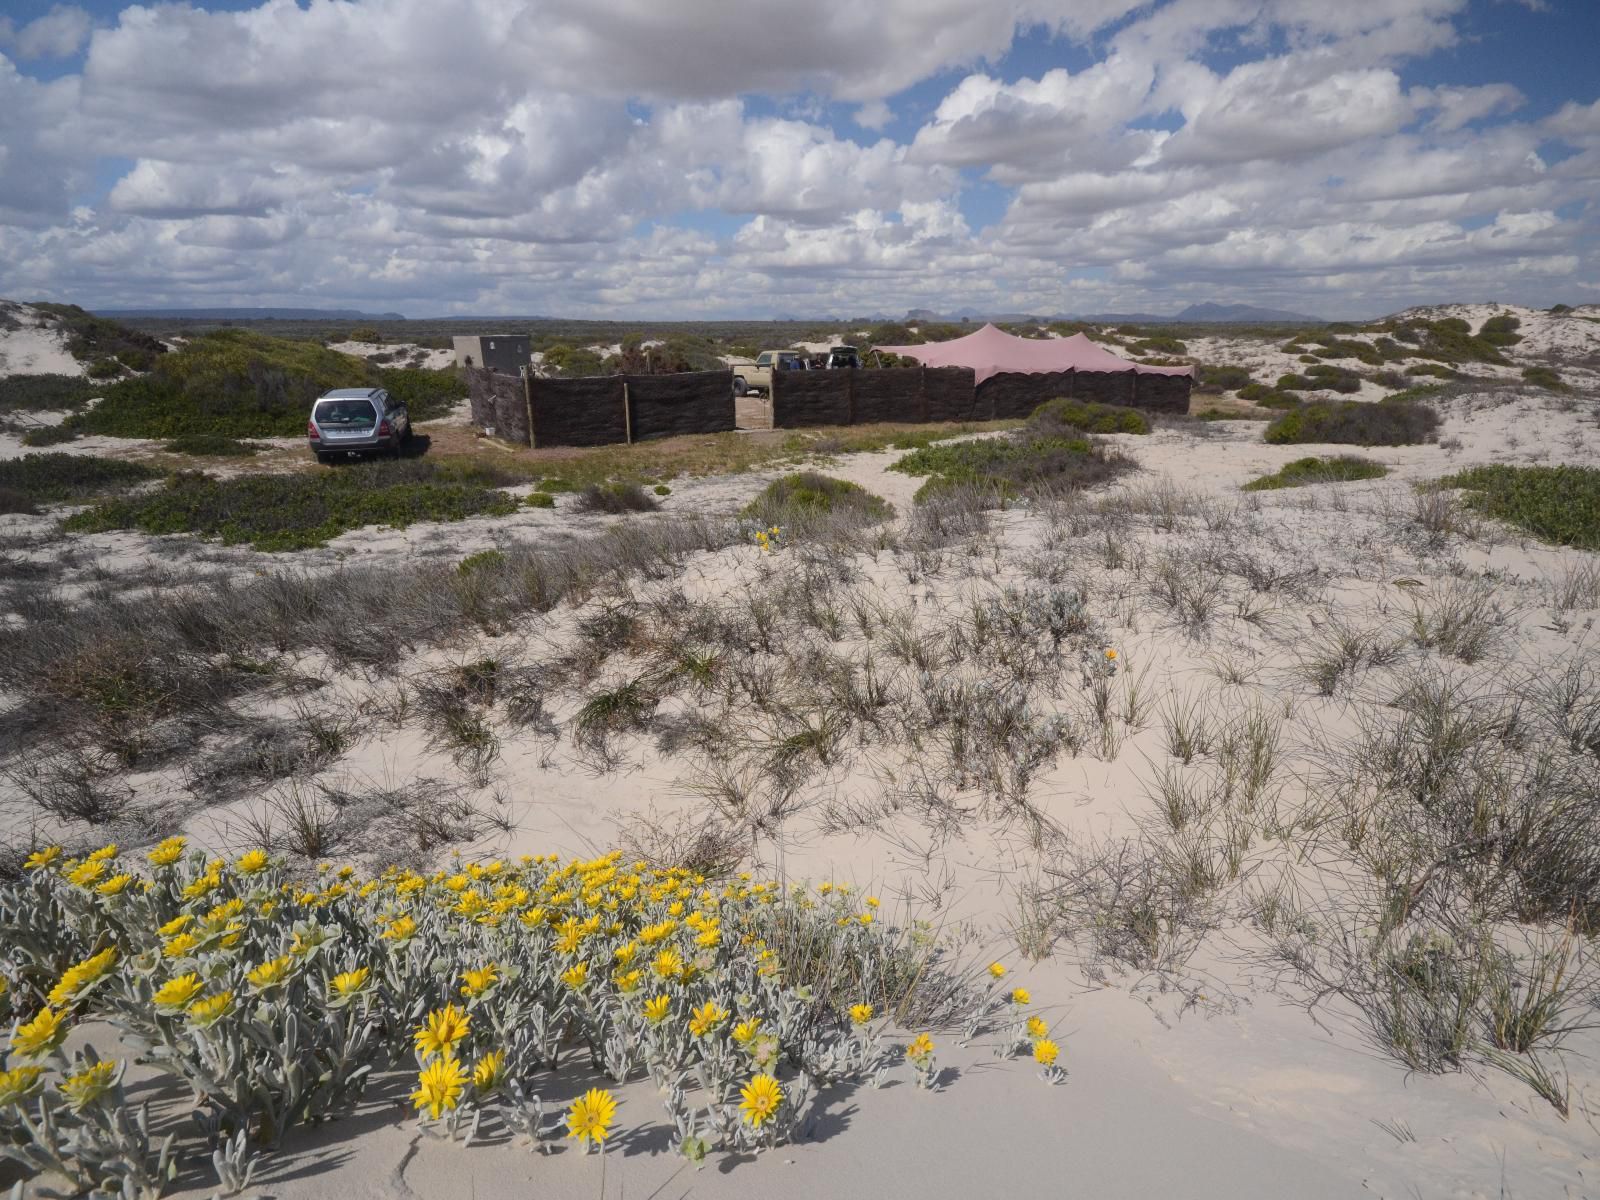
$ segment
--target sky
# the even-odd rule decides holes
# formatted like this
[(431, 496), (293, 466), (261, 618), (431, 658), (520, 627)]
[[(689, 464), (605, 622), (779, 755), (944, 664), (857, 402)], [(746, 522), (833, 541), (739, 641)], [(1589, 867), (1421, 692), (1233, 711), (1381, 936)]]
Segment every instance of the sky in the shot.
[(1175, 312), (1192, 302), (1251, 303), (1333, 318), (1375, 316), (1419, 303), (1600, 303), (1600, 0), (378, 0), (136, 5), (0, 0), (0, 297), (75, 302), (91, 308), (219, 306), (349, 307), (414, 315), (490, 314), (679, 319), (956, 312)]

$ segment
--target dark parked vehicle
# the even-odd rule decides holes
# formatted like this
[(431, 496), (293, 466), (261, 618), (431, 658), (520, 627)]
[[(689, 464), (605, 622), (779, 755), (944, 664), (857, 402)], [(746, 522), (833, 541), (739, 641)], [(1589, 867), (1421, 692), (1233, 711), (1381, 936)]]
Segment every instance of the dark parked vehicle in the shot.
[(396, 456), (411, 437), (412, 431), (406, 404), (391, 398), (385, 390), (374, 388), (350, 388), (331, 391), (315, 401), (307, 429), (309, 446), (320, 462), (326, 463), (351, 452), (386, 451)]
[(828, 353), (826, 363), (826, 369), (858, 369), (861, 365), (858, 351), (855, 347), (846, 345), (839, 345), (831, 348)]

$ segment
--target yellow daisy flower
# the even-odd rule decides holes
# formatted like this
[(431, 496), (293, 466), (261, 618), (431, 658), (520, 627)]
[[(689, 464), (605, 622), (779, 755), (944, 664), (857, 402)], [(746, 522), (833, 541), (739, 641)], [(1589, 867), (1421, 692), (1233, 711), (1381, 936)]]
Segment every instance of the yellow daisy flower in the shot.
[(1011, 994), (1010, 998), (1012, 1003), (1020, 1006), (1024, 1006), (1031, 1003), (1031, 994), (1026, 988), (1018, 987)]
[(157, 866), (167, 866), (171, 865), (180, 859), (184, 852), (187, 844), (187, 839), (181, 836), (174, 836), (164, 840), (148, 852), (147, 858), (150, 863)]
[(609, 1133), (609, 1127), (615, 1115), (616, 1101), (609, 1091), (601, 1089), (591, 1089), (576, 1101), (569, 1110), (566, 1117), (570, 1132), (568, 1136), (602, 1145)]
[(713, 1001), (707, 1001), (700, 1009), (692, 1011), (689, 1027), (692, 1035), (700, 1038), (730, 1016), (729, 1011)]
[(253, 875), (266, 869), (271, 863), (270, 857), (263, 849), (254, 849), (243, 854), (235, 863), (235, 868), (241, 873), (247, 875)]
[(1055, 1063), (1059, 1054), (1059, 1046), (1054, 1042), (1046, 1037), (1035, 1042), (1033, 1048), (1033, 1056), (1036, 1062), (1048, 1067)]
[(428, 1111), (432, 1119), (438, 1120), (442, 1113), (455, 1108), (464, 1090), (467, 1077), (459, 1061), (451, 1054), (447, 1053), (424, 1066), (419, 1072), (417, 1089), (411, 1094), (415, 1109)]
[(505, 1056), (503, 1051), (495, 1051), (486, 1054), (477, 1060), (473, 1069), (472, 1078), (475, 1088), (481, 1093), (486, 1093), (494, 1089), (499, 1083), (503, 1069)]
[(36, 1058), (51, 1053), (60, 1046), (68, 1031), (66, 1023), (67, 1013), (47, 1007), (41, 1009), (31, 1021), (18, 1026), (11, 1042), (12, 1051), (23, 1058)]
[(741, 1092), (742, 1101), (740, 1108), (746, 1121), (752, 1126), (758, 1129), (775, 1116), (784, 1099), (783, 1090), (774, 1077), (767, 1074), (757, 1074)]
[(424, 1026), (415, 1031), (414, 1040), (417, 1053), (425, 1057), (450, 1054), (454, 1044), (467, 1034), (470, 1024), (470, 1017), (451, 1003), (443, 1009), (428, 1013)]
[(203, 988), (204, 984), (197, 973), (192, 972), (170, 979), (158, 989), (153, 996), (153, 1003), (160, 1008), (177, 1010), (187, 1008)]
[(231, 1013), (234, 1009), (235, 993), (229, 989), (194, 1002), (188, 1007), (188, 1017), (193, 1024), (203, 1028), (211, 1025)]
[(67, 969), (47, 997), (50, 1006), (59, 1007), (77, 998), (88, 987), (106, 975), (117, 961), (117, 951), (113, 948), (108, 948)]
[(108, 1091), (116, 1080), (119, 1064), (114, 1061), (107, 1060), (98, 1062), (64, 1080), (59, 1086), (72, 1108), (80, 1112)]
[(667, 994), (660, 994), (646, 1001), (643, 1007), (644, 1016), (653, 1024), (658, 1024), (670, 1015), (671, 999)]
[(586, 983), (588, 978), (589, 966), (587, 962), (579, 962), (562, 973), (560, 977), (562, 983), (574, 991), (582, 989)]
[(30, 871), (40, 871), (51, 867), (61, 860), (64, 852), (62, 846), (56, 845), (35, 852), (29, 855), (24, 864), (25, 868)]
[(38, 1089), (42, 1068), (33, 1066), (20, 1066), (5, 1070), (0, 1070), (0, 1109), (24, 1102)]
[(330, 980), (329, 989), (330, 999), (348, 999), (360, 993), (367, 983), (370, 976), (370, 967), (363, 966), (354, 970), (337, 974)]
[(864, 1025), (871, 1021), (874, 1013), (874, 1005), (862, 1003), (854, 1005), (850, 1008), (849, 1013), (852, 1022), (857, 1025)]
[(908, 1058), (914, 1061), (919, 1061), (925, 1059), (933, 1053), (935, 1047), (931, 1037), (925, 1032), (918, 1035), (907, 1047), (906, 1053)]
[(294, 964), (294, 958), (286, 955), (266, 962), (249, 971), (246, 977), (248, 982), (258, 990), (267, 990), (285, 981), (288, 977)]

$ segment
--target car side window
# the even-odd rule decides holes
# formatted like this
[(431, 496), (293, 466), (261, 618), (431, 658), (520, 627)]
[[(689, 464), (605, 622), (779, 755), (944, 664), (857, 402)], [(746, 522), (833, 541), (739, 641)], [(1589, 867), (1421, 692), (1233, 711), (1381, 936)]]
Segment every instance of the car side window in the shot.
[(768, 353), (761, 353), (756, 360), (756, 366), (769, 366), (771, 363), (771, 355)]

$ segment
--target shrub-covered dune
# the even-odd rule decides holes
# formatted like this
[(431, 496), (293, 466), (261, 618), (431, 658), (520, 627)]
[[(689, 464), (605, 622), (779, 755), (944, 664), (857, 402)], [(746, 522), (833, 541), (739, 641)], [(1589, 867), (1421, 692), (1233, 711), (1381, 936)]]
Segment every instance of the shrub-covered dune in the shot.
[(173, 438), (190, 434), (218, 434), (236, 437), (293, 436), (303, 432), (312, 400), (330, 388), (380, 386), (410, 405), (413, 421), (440, 415), (464, 390), (453, 372), (375, 367), (365, 361), (309, 342), (284, 340), (234, 328), (208, 333), (175, 352), (162, 355), (148, 374), (111, 384), (100, 406), (69, 418), (68, 426), (79, 432), (128, 437)]

